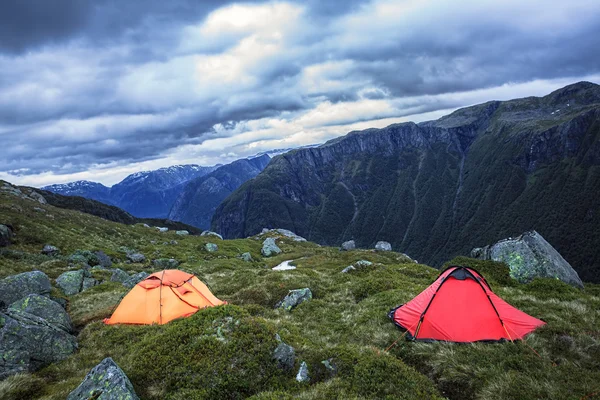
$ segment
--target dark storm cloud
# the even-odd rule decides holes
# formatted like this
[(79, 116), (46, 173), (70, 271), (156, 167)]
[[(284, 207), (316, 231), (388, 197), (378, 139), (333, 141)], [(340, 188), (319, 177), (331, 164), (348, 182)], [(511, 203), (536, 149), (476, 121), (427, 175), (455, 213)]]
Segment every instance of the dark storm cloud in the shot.
[[(0, 162), (0, 172), (27, 168), (30, 175), (52, 170), (67, 173), (84, 171), (94, 164), (117, 163), (121, 165), (155, 159), (183, 145), (201, 144), (205, 139), (235, 135), (242, 123), (267, 117), (288, 121), (316, 111), (306, 126), (325, 127), (379, 118), (399, 117), (465, 105), (464, 100), (451, 94), (534, 80), (584, 76), (600, 72), (600, 5), (584, 0), (552, 4), (541, 0), (494, 2), (466, 0), (460, 4), (441, 0), (353, 1), (235, 2), (182, 0), (115, 1), (111, 0), (13, 0), (0, 3), (0, 137), (11, 138)], [(341, 107), (330, 115), (327, 108), (346, 104), (360, 104), (349, 111)], [(361, 101), (367, 101), (372, 110), (361, 113)]]

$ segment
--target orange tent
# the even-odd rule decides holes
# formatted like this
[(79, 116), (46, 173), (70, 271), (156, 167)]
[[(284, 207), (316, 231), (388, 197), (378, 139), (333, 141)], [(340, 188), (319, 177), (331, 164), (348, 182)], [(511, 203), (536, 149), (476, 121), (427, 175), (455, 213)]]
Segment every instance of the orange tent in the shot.
[(179, 270), (164, 270), (152, 274), (138, 284), (124, 297), (111, 317), (103, 321), (107, 324), (164, 324), (175, 319), (192, 315), (203, 308), (226, 304), (226, 302), (220, 300), (213, 295), (206, 285), (193, 275)]

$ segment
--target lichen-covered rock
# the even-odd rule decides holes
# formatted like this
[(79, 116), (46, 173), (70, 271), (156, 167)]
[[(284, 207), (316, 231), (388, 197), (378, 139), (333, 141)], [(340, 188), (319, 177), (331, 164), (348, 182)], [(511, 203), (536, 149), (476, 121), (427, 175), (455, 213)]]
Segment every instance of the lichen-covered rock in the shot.
[(107, 357), (90, 371), (80, 385), (72, 392), (68, 395), (67, 400), (139, 400), (129, 379), (120, 367), (109, 357)]
[(16, 301), (9, 306), (8, 312), (22, 311), (34, 315), (43, 319), (49, 323), (67, 332), (72, 331), (72, 323), (70, 317), (61, 305), (47, 297), (36, 294), (31, 294), (26, 297)]
[(85, 278), (85, 270), (78, 270), (76, 271), (69, 271), (65, 272), (59, 276), (56, 280), (56, 284), (63, 292), (66, 296), (70, 296), (78, 293), (82, 291), (84, 278)]
[(138, 283), (147, 278), (150, 275), (146, 272), (142, 271), (131, 276), (125, 281), (123, 282), (123, 286), (127, 287), (128, 288), (132, 288)]
[(527, 283), (536, 277), (559, 279), (566, 283), (579, 288), (583, 288), (583, 284), (577, 273), (567, 261), (536, 231), (529, 231), (515, 238), (504, 239), (490, 246), (473, 249), (471, 253), (472, 257), (484, 260), (492, 260), (506, 263), (509, 267), (511, 277), (522, 283)]
[(356, 245), (354, 240), (350, 240), (342, 243), (340, 250), (344, 251), (348, 251), (353, 250), (356, 248)]
[(97, 260), (98, 260), (98, 265), (105, 268), (109, 268), (112, 267), (112, 261), (110, 257), (102, 251), (97, 251), (93, 254), (95, 255)]
[(263, 243), (262, 247), (261, 252), (263, 256), (268, 257), (282, 253), (282, 251), (277, 245), (274, 238), (267, 238)]
[(278, 345), (274, 351), (273, 356), (277, 363), (278, 367), (286, 371), (290, 371), (293, 370), (295, 363), (295, 351), (293, 347), (283, 342), (279, 336), (280, 335), (275, 335), (278, 342)]
[(124, 283), (126, 281), (130, 279), (130, 277), (128, 273), (118, 268), (117, 268), (115, 269), (114, 269), (110, 279), (111, 281), (116, 282)]
[(99, 261), (95, 253), (88, 250), (77, 250), (68, 257), (68, 261), (72, 263), (79, 264), (86, 264), (92, 266), (98, 265)]
[(216, 244), (212, 243), (206, 243), (204, 246), (205, 250), (209, 252), (214, 252), (218, 251), (218, 247)]
[(32, 314), (16, 309), (12, 309), (5, 314), (0, 314), (0, 372), (0, 380), (16, 373), (27, 371), (32, 372), (50, 364), (65, 359), (77, 349), (77, 343), (76, 338), (65, 331), (55, 326), (44, 319)]
[(13, 237), (13, 233), (12, 229), (8, 226), (3, 224), (0, 224), (0, 247), (5, 247), (10, 245)]
[(101, 283), (97, 280), (91, 277), (85, 277), (83, 280), (82, 287), (81, 291), (83, 292), (84, 291)]
[(391, 251), (392, 249), (392, 247), (390, 243), (385, 241), (378, 241), (375, 246), (375, 250), (380, 251)]
[(41, 204), (47, 204), (47, 202), (45, 198), (39, 193), (32, 190), (29, 194), (29, 197), (32, 199), (37, 201)]
[(46, 244), (43, 248), (41, 252), (42, 254), (50, 256), (54, 256), (59, 254), (61, 252), (60, 251), (57, 247), (52, 245)]
[(307, 363), (303, 361), (301, 365), (297, 374), (296, 379), (299, 382), (307, 382), (310, 380), (309, 375)]
[(156, 259), (152, 261), (153, 266), (157, 268), (164, 269), (174, 269), (178, 267), (179, 266), (179, 262), (175, 259), (171, 258), (170, 259), (166, 258), (162, 258), (160, 259)]
[(296, 307), (303, 302), (308, 301), (312, 299), (312, 291), (308, 288), (304, 288), (302, 289), (298, 289), (290, 290), (283, 300), (279, 302), (276, 306), (276, 308), (281, 308), (285, 309), (289, 311)]
[(9, 305), (14, 302), (31, 294), (48, 295), (51, 290), (51, 284), (47, 275), (40, 271), (32, 271), (10, 276), (9, 276), (0, 281), (0, 309)]
[(223, 240), (223, 237), (219, 234), (215, 232), (209, 231), (203, 231), (201, 234), (201, 236), (210, 236), (218, 238), (221, 240)]
[(249, 252), (244, 252), (246, 253), (242, 253), (240, 256), (241, 259), (246, 262), (251, 262), (254, 260)]
[(176, 234), (181, 236), (185, 236), (189, 235), (189, 231), (185, 230), (180, 230), (176, 231)]
[(126, 256), (128, 260), (133, 263), (141, 263), (145, 262), (146, 258), (142, 253), (136, 252), (127, 253), (127, 255)]
[(284, 236), (293, 240), (297, 242), (305, 242), (306, 240), (305, 238), (300, 236), (289, 230), (285, 229), (277, 228), (279, 229), (268, 229), (264, 228), (261, 233), (260, 235), (263, 235), (269, 233), (275, 233)]

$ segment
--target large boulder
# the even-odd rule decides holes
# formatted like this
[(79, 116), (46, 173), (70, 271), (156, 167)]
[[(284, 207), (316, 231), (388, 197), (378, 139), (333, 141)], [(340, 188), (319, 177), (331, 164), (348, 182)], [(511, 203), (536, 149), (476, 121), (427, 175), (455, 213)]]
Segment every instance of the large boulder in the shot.
[(138, 283), (147, 278), (150, 275), (146, 272), (141, 271), (143, 272), (140, 272), (130, 276), (127, 280), (123, 282), (123, 286), (127, 287), (128, 288), (132, 288)]
[(85, 271), (81, 269), (76, 271), (69, 271), (65, 272), (59, 276), (56, 280), (56, 284), (63, 292), (66, 296), (70, 296), (81, 292), (83, 288), (83, 284), (85, 276)]
[(52, 245), (46, 244), (43, 248), (41, 252), (42, 254), (50, 256), (55, 256), (59, 254), (61, 252), (60, 251), (57, 247)]
[(13, 308), (5, 314), (0, 314), (0, 380), (14, 374), (24, 372), (32, 372), (55, 362), (61, 361), (73, 353), (77, 348), (76, 338), (64, 330), (35, 315)]
[(175, 259), (171, 258), (159, 258), (161, 259), (156, 259), (152, 261), (153, 266), (160, 269), (174, 269), (178, 267), (179, 266), (179, 262)]
[(189, 235), (189, 231), (185, 230), (178, 230), (177, 229), (176, 234), (181, 236), (185, 236)]
[(275, 233), (286, 237), (298, 242), (305, 242), (306, 240), (305, 238), (300, 236), (289, 230), (285, 229), (277, 228), (279, 229), (268, 229), (264, 228), (261, 233), (260, 235), (263, 235), (269, 233)]
[(105, 268), (108, 268), (112, 267), (112, 262), (111, 258), (107, 254), (102, 251), (97, 251), (93, 254), (95, 254), (96, 258), (98, 261), (98, 265)]
[(392, 249), (392, 247), (390, 243), (385, 241), (378, 241), (375, 246), (375, 250), (380, 251), (391, 251)]
[(515, 238), (504, 239), (494, 244), (472, 250), (471, 257), (485, 260), (492, 260), (506, 263), (509, 267), (511, 277), (522, 283), (527, 283), (537, 277), (559, 279), (566, 283), (579, 288), (583, 288), (583, 284), (577, 273), (567, 261), (536, 231), (529, 231)]
[(217, 245), (213, 243), (206, 243), (204, 246), (205, 250), (209, 252), (214, 252), (218, 251), (218, 245)]
[(110, 279), (110, 281), (123, 283), (130, 279), (130, 277), (128, 273), (118, 268), (117, 268), (115, 269), (114, 269)]
[(312, 291), (308, 288), (290, 290), (283, 300), (276, 304), (276, 308), (282, 308), (289, 311), (306, 301), (312, 300)]
[(251, 253), (247, 252), (243, 253), (240, 256), (241, 259), (246, 262), (252, 262), (253, 260)]
[(49, 323), (67, 332), (72, 331), (72, 323), (70, 317), (61, 305), (47, 297), (36, 294), (31, 294), (9, 305), (8, 312), (15, 312), (22, 311), (44, 319)]
[(10, 245), (13, 237), (13, 233), (12, 229), (8, 226), (3, 224), (0, 224), (0, 247), (5, 247)]
[(142, 253), (136, 252), (129, 252), (131, 253), (127, 253), (126, 256), (129, 261), (133, 263), (141, 263), (145, 262), (146, 258)]
[(277, 245), (274, 238), (267, 238), (263, 243), (262, 247), (261, 252), (263, 256), (268, 257), (282, 253), (282, 251)]
[(356, 245), (354, 240), (350, 240), (342, 243), (340, 250), (344, 251), (348, 251), (353, 250), (356, 248)]
[(215, 237), (221, 240), (223, 240), (223, 236), (215, 232), (209, 231), (203, 231), (201, 234), (201, 236), (208, 236)]
[(48, 295), (51, 290), (51, 284), (47, 275), (40, 271), (32, 271), (10, 276), (9, 276), (0, 281), (0, 309), (6, 307), (12, 303), (31, 294)]
[(107, 357), (90, 371), (80, 385), (72, 392), (68, 395), (67, 400), (139, 400), (129, 379), (120, 367), (114, 362), (112, 358)]
[(290, 371), (293, 370), (295, 363), (295, 351), (293, 347), (287, 344), (282, 341), (279, 335), (275, 335), (278, 342), (278, 345), (273, 353), (273, 357), (277, 363), (278, 367), (286, 371)]

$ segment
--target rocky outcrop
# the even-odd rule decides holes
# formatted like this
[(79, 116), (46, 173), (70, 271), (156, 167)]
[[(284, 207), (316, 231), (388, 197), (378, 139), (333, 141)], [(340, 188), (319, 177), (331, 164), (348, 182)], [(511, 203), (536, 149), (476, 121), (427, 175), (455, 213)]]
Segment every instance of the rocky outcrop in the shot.
[(6, 277), (0, 281), (0, 309), (9, 305), (14, 302), (31, 294), (35, 294), (47, 296), (51, 290), (51, 284), (47, 275), (40, 271), (32, 271)]
[(312, 299), (312, 291), (308, 288), (301, 289), (290, 290), (283, 300), (278, 303), (275, 308), (282, 308), (288, 311), (290, 311), (302, 303), (308, 301)]
[(185, 236), (189, 235), (189, 231), (185, 230), (178, 230), (177, 229), (176, 234), (181, 236)]
[(240, 254), (240, 259), (241, 259), (246, 262), (252, 262), (253, 260), (251, 253), (247, 252)]
[(144, 271), (131, 275), (128, 279), (123, 282), (123, 286), (127, 287), (128, 288), (132, 288), (138, 283), (147, 278), (150, 275), (146, 272), (142, 272)]
[(139, 400), (129, 379), (120, 367), (114, 362), (112, 358), (108, 357), (92, 369), (86, 376), (82, 383), (72, 392), (68, 395), (67, 400)]
[(266, 257), (270, 257), (274, 255), (277, 255), (282, 253), (282, 251), (277, 245), (274, 238), (268, 238), (264, 240), (263, 245), (261, 251), (262, 255)]
[(126, 256), (129, 261), (133, 263), (141, 263), (145, 262), (146, 258), (142, 253), (136, 252), (130, 252), (132, 253), (127, 253)]
[(98, 261), (98, 265), (102, 266), (100, 267), (108, 268), (112, 267), (112, 261), (110, 257), (102, 251), (97, 251), (93, 254), (95, 254), (96, 258)]
[(215, 237), (221, 240), (223, 240), (223, 239), (222, 235), (218, 234), (218, 233), (206, 230), (201, 233), (201, 236), (206, 236)]
[(473, 249), (471, 253), (472, 257), (484, 260), (492, 260), (506, 263), (510, 269), (510, 275), (519, 282), (526, 283), (537, 277), (557, 279), (576, 287), (583, 288), (583, 284), (577, 273), (567, 261), (536, 231), (529, 231), (515, 238), (508, 238), (491, 245), (480, 248)]
[[(58, 313), (64, 313), (60, 305), (52, 306), (50, 310), (40, 308), (43, 300), (38, 299), (30, 301), (20, 301), (10, 306), (5, 314), (0, 313), (0, 380), (20, 372), (31, 372), (55, 362), (65, 359), (77, 349), (76, 338), (65, 329), (65, 316), (60, 317)], [(50, 317), (52, 321), (59, 321), (59, 327), (50, 321), (23, 310), (28, 308), (33, 312)]]
[(12, 241), (12, 239), (14, 235), (12, 230), (9, 226), (2, 224), (0, 224), (0, 247), (5, 247), (10, 245)]
[(342, 243), (340, 250), (344, 251), (348, 251), (356, 249), (356, 244), (354, 240), (350, 240)]
[(375, 250), (380, 251), (391, 251), (392, 249), (392, 247), (390, 243), (385, 241), (378, 241), (375, 246)]
[(206, 243), (204, 246), (205, 250), (209, 252), (214, 252), (218, 251), (218, 245), (217, 245), (213, 243)]
[(171, 258), (162, 258), (160, 259), (156, 259), (152, 261), (152, 265), (157, 268), (162, 269), (174, 269), (178, 267), (180, 262), (175, 259)]
[(72, 331), (72, 323), (70, 317), (61, 305), (47, 297), (36, 294), (31, 294), (11, 304), (8, 309), (9, 313), (23, 312), (34, 315), (43, 319), (49, 323), (67, 332)]
[(59, 276), (56, 280), (56, 284), (62, 291), (66, 296), (71, 296), (81, 292), (83, 288), (83, 284), (85, 276), (85, 272), (82, 268), (82, 270), (73, 271), (69, 271), (65, 272)]
[(130, 279), (130, 277), (128, 273), (118, 268), (117, 268), (115, 269), (114, 269), (110, 279), (110, 281), (123, 283)]

